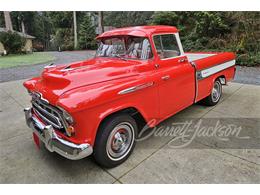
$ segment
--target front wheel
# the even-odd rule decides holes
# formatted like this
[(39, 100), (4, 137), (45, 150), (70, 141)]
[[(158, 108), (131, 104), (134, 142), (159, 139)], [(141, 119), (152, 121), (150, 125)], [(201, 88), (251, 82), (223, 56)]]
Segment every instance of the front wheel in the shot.
[(219, 79), (217, 79), (214, 83), (212, 90), (210, 95), (204, 99), (203, 100), (202, 102), (206, 105), (209, 106), (215, 106), (219, 101), (222, 95), (222, 85)]
[(97, 163), (104, 167), (111, 168), (117, 166), (125, 161), (130, 155), (134, 148), (135, 144), (135, 137), (137, 133), (137, 125), (134, 119), (130, 116), (126, 114), (118, 114), (104, 121), (101, 125), (98, 131), (94, 147), (94, 157)]

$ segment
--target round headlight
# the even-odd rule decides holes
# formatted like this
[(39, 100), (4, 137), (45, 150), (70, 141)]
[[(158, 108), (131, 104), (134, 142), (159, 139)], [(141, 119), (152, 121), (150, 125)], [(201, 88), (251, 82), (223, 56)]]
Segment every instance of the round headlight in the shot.
[(64, 118), (68, 124), (73, 124), (74, 122), (73, 118), (72, 117), (68, 112), (63, 109), (64, 108), (59, 107), (59, 108), (62, 112), (62, 114)]
[(74, 122), (72, 117), (65, 111), (63, 111), (63, 116), (65, 119), (69, 124), (73, 124), (73, 122)]

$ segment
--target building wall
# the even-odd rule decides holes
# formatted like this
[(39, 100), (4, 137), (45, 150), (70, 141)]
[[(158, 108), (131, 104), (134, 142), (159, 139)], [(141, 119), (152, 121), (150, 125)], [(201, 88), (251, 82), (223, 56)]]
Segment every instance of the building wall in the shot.
[(25, 45), (23, 49), (24, 51), (29, 53), (33, 51), (32, 39), (26, 39)]
[(0, 41), (0, 55), (4, 53), (4, 47), (2, 43)]

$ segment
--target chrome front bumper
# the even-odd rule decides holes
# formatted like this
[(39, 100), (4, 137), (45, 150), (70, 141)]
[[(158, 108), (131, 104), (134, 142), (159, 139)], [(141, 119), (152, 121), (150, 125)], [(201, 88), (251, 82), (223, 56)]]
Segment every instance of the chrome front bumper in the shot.
[(68, 141), (61, 138), (56, 134), (52, 126), (50, 125), (46, 126), (40, 121), (35, 117), (32, 114), (32, 108), (26, 108), (24, 109), (26, 122), (27, 124), (45, 145), (46, 148), (51, 152), (56, 152), (62, 156), (69, 159), (74, 160), (82, 159), (83, 158), (88, 156), (92, 154), (93, 150), (92, 146), (91, 145), (87, 143), (79, 144), (79, 145)]

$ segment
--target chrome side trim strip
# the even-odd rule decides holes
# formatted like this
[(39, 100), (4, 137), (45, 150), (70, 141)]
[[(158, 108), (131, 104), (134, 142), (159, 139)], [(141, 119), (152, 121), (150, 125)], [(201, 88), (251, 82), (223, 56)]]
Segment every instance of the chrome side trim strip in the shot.
[(194, 62), (190, 62), (190, 63), (194, 69), (194, 73), (195, 83), (195, 94), (193, 102), (194, 101), (195, 104), (198, 96), (198, 83), (197, 70), (196, 63)]
[(138, 90), (140, 90), (151, 86), (154, 85), (154, 82), (149, 82), (147, 83), (135, 86), (122, 90), (117, 93), (120, 94), (120, 95), (129, 93), (134, 92)]
[(197, 75), (197, 79), (202, 79), (210, 76), (225, 69), (226, 69), (235, 65), (235, 60), (230, 60), (232, 61), (228, 61), (224, 63), (211, 67), (200, 71), (198, 71)]

